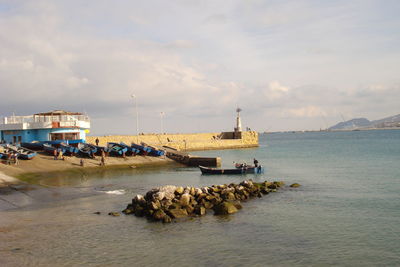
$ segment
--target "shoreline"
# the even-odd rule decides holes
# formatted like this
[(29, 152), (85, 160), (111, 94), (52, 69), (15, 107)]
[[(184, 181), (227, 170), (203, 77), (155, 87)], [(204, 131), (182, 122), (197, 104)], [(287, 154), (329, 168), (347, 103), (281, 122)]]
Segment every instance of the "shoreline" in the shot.
[(73, 157), (65, 157), (65, 160), (54, 160), (52, 156), (38, 153), (36, 157), (30, 160), (19, 160), (19, 165), (6, 165), (4, 161), (0, 163), (0, 188), (20, 184), (29, 183), (32, 177), (43, 177), (47, 175), (54, 174), (76, 173), (87, 174), (116, 169), (141, 168), (153, 166), (170, 165), (177, 164), (176, 162), (168, 158), (162, 158), (146, 156), (139, 156), (122, 158), (112, 157), (106, 157), (106, 166), (100, 166), (100, 156), (94, 159), (84, 158), (85, 165), (81, 167), (80, 162), (81, 158)]

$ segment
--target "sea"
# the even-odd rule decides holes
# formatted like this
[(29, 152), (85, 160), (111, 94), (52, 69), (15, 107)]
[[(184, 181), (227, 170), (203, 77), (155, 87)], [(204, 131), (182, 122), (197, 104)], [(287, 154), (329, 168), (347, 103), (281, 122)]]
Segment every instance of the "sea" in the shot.
[[(58, 175), (33, 179), (33, 183), (40, 186), (23, 193), (39, 200), (30, 205), (0, 212), (0, 266), (332, 266), (400, 266), (400, 130), (374, 130), (368, 131), (333, 132), (300, 132), (259, 134), (259, 148), (193, 152), (194, 155), (221, 156), (224, 167), (232, 167), (234, 162), (252, 162), (255, 157), (266, 169), (263, 175), (240, 175), (202, 176), (198, 168), (190, 168), (177, 165), (152, 168), (141, 168), (99, 172), (89, 176), (82, 174)], [(298, 188), (286, 187), (276, 192), (243, 203), (243, 209), (230, 216), (214, 216), (211, 211), (206, 215), (168, 224), (150, 222), (145, 219), (129, 215), (109, 216), (107, 212), (122, 211), (136, 194), (143, 194), (155, 187), (169, 184), (183, 186), (208, 186), (216, 184), (238, 183), (246, 179), (257, 181), (283, 181), (288, 185), (296, 182), (302, 185)]]

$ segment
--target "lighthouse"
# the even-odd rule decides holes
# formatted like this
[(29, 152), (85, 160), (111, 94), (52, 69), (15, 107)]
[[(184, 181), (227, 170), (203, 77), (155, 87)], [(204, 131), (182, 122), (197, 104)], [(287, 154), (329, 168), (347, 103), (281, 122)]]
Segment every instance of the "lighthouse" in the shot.
[(238, 107), (236, 110), (237, 114), (236, 121), (236, 127), (234, 129), (235, 133), (241, 132), (242, 130), (240, 115), (240, 113), (242, 110), (242, 109)]

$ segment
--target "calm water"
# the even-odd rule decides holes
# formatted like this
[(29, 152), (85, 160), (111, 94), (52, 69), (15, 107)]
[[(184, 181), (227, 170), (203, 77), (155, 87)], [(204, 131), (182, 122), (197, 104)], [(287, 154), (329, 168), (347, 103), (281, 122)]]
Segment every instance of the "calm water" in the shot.
[[(0, 212), (0, 266), (13, 266), (29, 265), (60, 266), (86, 265), (99, 266), (142, 266), (147, 265), (168, 266), (172, 265), (185, 266), (275, 266), (323, 266), (330, 265), (353, 266), (400, 266), (400, 131), (382, 131), (323, 133), (279, 133), (260, 136), (260, 148), (252, 149), (194, 152), (199, 155), (217, 155), (222, 157), (224, 166), (230, 166), (233, 161), (250, 160), (255, 156), (267, 169), (267, 173), (253, 180), (283, 180), (288, 183), (298, 182), (303, 186), (294, 190), (289, 189), (247, 202), (239, 213), (226, 217), (217, 217), (210, 214), (204, 217), (191, 219), (185, 222), (165, 225), (158, 223), (149, 223), (145, 219), (132, 216), (111, 217), (105, 214), (111, 211), (121, 211), (135, 194), (144, 193), (153, 187), (166, 184), (201, 186), (242, 181), (245, 177), (231, 176), (200, 176), (198, 169), (170, 167), (154, 170), (131, 170), (100, 174), (93, 177), (52, 177), (37, 182), (48, 186), (43, 192), (57, 198), (58, 194), (70, 196), (87, 192), (89, 196), (44, 203), (17, 210)], [(103, 215), (94, 215), (94, 211), (101, 211)]]

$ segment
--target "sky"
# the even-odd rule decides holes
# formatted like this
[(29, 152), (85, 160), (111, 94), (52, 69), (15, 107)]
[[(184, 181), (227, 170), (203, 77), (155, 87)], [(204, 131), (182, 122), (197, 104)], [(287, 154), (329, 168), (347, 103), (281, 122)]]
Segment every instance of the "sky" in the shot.
[(195, 0), (144, 1), (126, 0), (107, 1), (103, 0), (38, 0), (32, 1), (0, 0), (0, 116), (26, 115), (58, 109), (85, 112), (91, 117), (91, 134), (136, 134), (137, 107), (139, 132), (158, 133), (162, 130), (169, 133), (214, 132), (234, 130), (236, 107), (240, 106), (243, 127), (259, 131), (320, 130), (347, 119), (362, 117), (374, 120), (400, 113), (400, 0), (348, 0), (344, 1), (284, 0), (203, 1)]

